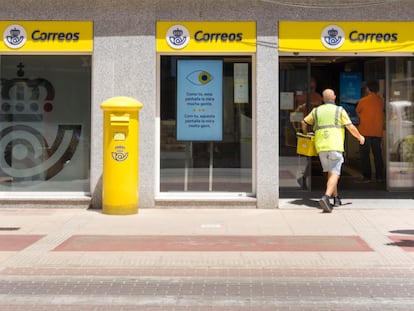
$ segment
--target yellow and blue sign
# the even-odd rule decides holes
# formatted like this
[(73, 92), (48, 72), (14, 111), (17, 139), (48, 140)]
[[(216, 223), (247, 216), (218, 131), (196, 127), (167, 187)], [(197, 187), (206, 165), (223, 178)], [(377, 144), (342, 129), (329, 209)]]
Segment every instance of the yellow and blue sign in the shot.
[(414, 38), (412, 31), (414, 28), (414, 22), (371, 22), (367, 21), (359, 22), (333, 22), (335, 21), (318, 22), (280, 21), (279, 24), (279, 52), (306, 53), (355, 53), (362, 54), (386, 52), (389, 53), (410, 53), (414, 52)]
[(223, 60), (177, 60), (177, 141), (220, 141), (224, 138), (222, 132), (223, 126)]
[(0, 21), (0, 32), (3, 36), (3, 40), (0, 44), (0, 52), (15, 53), (72, 53), (93, 52), (93, 25), (92, 21)]
[(179, 52), (183, 53), (190, 52), (256, 52), (256, 22), (251, 21), (241, 22), (206, 22), (157, 22), (156, 41), (156, 46), (157, 52)]

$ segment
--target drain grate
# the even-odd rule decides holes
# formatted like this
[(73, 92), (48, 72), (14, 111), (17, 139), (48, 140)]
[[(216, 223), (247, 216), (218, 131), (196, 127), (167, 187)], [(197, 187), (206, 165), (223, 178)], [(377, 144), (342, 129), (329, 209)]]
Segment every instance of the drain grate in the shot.
[(0, 227), (0, 231), (16, 231), (20, 229), (20, 227)]

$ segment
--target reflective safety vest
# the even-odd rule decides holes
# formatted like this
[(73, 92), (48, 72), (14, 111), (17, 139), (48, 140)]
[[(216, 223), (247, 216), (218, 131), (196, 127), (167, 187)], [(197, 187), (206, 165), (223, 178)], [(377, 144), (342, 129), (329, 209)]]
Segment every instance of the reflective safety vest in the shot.
[(338, 151), (343, 152), (344, 150), (345, 127), (342, 123), (342, 116), (343, 108), (334, 104), (324, 104), (318, 107), (313, 110), (313, 114), (314, 124), (313, 129), (315, 133), (315, 148), (317, 153), (324, 151)]

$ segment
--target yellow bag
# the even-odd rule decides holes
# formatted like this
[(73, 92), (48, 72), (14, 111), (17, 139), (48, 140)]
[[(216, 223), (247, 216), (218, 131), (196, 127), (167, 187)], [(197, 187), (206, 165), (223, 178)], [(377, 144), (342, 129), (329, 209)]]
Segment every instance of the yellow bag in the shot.
[(297, 141), (297, 148), (296, 152), (301, 155), (308, 156), (317, 156), (317, 153), (315, 149), (314, 140), (314, 135), (307, 135), (300, 133), (296, 133)]

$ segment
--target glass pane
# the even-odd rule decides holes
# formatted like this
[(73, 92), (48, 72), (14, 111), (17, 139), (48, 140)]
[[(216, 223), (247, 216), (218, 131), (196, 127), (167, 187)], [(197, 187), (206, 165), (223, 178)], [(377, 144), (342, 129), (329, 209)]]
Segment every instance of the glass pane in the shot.
[(388, 112), (389, 117), (388, 124), (388, 147), (390, 155), (390, 160), (388, 170), (389, 187), (392, 189), (398, 189), (407, 190), (414, 189), (414, 58), (391, 58), (389, 67), (390, 75), (389, 82), (390, 84)]
[(0, 191), (72, 191), (89, 192), (90, 144), (91, 56), (26, 56), (0, 56), (1, 93), (0, 114)]
[(321, 100), (316, 80), (312, 79), (309, 96), (308, 95), (308, 78), (307, 57), (297, 57), (293, 58), (287, 57), (280, 57), (279, 87), (280, 92), (279, 129), (280, 136), (279, 145), (280, 154), (279, 177), (280, 187), (286, 189), (310, 189), (311, 177), (311, 163), (309, 158), (304, 156), (300, 156), (296, 154), (296, 132), (300, 131), (301, 125), (300, 123), (303, 118), (312, 108), (312, 103), (316, 106), (320, 104)]
[[(184, 57), (162, 56), (161, 61), (161, 112), (160, 163), (160, 192), (175, 191), (179, 192), (188, 191), (243, 192), (252, 193), (252, 108), (251, 85), (251, 57)], [(177, 141), (177, 60), (222, 60), (222, 111), (215, 113), (222, 116), (222, 140), (213, 142), (196, 140)], [(206, 109), (196, 106), (193, 113), (201, 116)], [(185, 133), (184, 137), (192, 137)]]
[[(385, 77), (385, 58), (328, 56), (305, 57), (285, 56), (279, 58), (280, 70), (279, 82), (280, 96), (280, 121), (279, 125), (280, 139), (280, 165), (279, 169), (280, 183), (282, 191), (301, 189), (316, 191), (323, 191), (326, 186), (326, 180), (319, 161), (318, 157), (308, 157), (296, 155), (296, 141), (295, 132), (300, 129), (300, 122), (304, 115), (321, 102), (322, 91), (327, 88), (333, 89), (337, 95), (336, 104), (345, 108), (356, 126), (359, 122), (355, 112), (357, 102), (361, 96), (361, 82), (375, 79), (381, 82), (381, 93), (383, 93)], [(341, 174), (341, 190), (363, 191), (367, 189), (378, 190), (384, 190), (385, 183), (372, 183), (355, 186), (355, 182), (360, 179), (361, 173), (360, 148), (358, 142), (346, 131), (344, 159)]]

